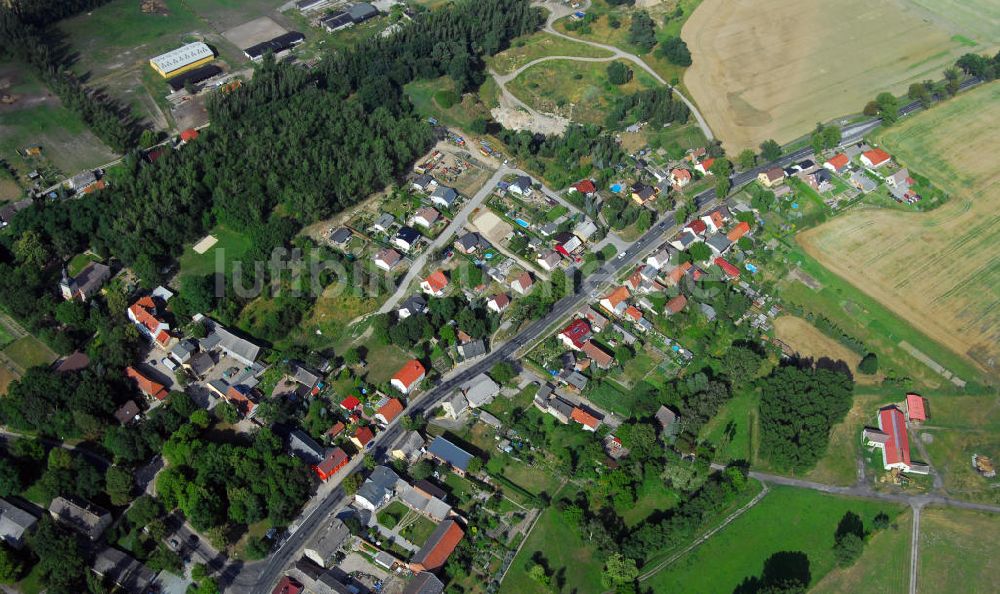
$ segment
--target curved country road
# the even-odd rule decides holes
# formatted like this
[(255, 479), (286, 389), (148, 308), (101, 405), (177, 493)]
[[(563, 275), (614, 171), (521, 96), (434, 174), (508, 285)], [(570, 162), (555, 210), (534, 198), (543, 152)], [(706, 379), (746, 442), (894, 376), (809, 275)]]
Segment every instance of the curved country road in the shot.
[[(586, 10), (590, 5), (590, 0), (586, 0), (584, 4), (578, 9), (573, 9), (567, 5), (557, 2), (539, 2), (535, 4), (548, 10), (549, 14), (544, 27), (544, 31), (555, 36), (575, 42), (584, 44), (611, 52), (612, 56), (608, 58), (565, 57), (579, 61), (610, 61), (616, 59), (624, 59), (632, 62), (644, 70), (656, 80), (671, 89), (689, 109), (707, 139), (712, 140), (714, 136), (709, 126), (695, 105), (680, 91), (665, 80), (650, 66), (636, 55), (624, 51), (614, 46), (599, 43), (564, 34), (556, 30), (553, 26), (554, 21), (579, 10)], [(516, 73), (534, 64), (551, 59), (559, 59), (564, 57), (550, 57), (533, 60), (515, 71)], [(507, 92), (503, 82), (497, 77), (497, 81), (502, 91)]]

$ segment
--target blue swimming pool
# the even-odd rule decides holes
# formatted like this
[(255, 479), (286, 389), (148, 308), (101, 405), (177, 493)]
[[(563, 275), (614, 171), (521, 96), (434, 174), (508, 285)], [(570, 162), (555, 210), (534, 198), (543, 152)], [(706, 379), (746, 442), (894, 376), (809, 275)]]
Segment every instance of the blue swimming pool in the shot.
[(746, 264), (745, 262), (745, 269), (754, 274), (757, 272), (757, 267), (751, 263), (747, 262)]
[(610, 188), (612, 192), (616, 193), (620, 193), (622, 188), (622, 186), (621, 185), (616, 183), (617, 184), (613, 184)]
[(791, 206), (792, 209), (797, 209), (799, 208), (799, 204), (797, 202), (793, 202)]
[(529, 228), (530, 224), (522, 219), (518, 218), (514, 218), (515, 222), (520, 226), (524, 228)]

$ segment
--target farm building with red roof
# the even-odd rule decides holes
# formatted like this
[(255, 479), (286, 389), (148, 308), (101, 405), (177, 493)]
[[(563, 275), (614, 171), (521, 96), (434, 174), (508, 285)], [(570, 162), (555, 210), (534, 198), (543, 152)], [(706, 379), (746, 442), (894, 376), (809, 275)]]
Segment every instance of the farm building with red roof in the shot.
[(409, 393), (417, 384), (425, 378), (426, 374), (426, 369), (420, 361), (415, 359), (410, 359), (391, 379), (391, 385), (401, 392), (405, 394)]
[(409, 563), (410, 570), (414, 572), (429, 571), (434, 571), (444, 566), (450, 556), (464, 536), (464, 532), (454, 519), (442, 521)]
[(906, 472), (921, 474), (929, 473), (929, 467), (925, 464), (914, 462), (911, 459), (906, 422), (903, 412), (895, 404), (880, 409), (878, 413), (878, 429), (865, 428), (864, 435), (866, 442), (869, 446), (876, 447), (882, 450), (883, 466), (885, 470), (897, 469)]
[(907, 393), (906, 400), (907, 416), (909, 421), (914, 422), (914, 421), (921, 422), (928, 420), (925, 408), (925, 402), (924, 398), (917, 394), (913, 393)]
[(596, 431), (596, 430), (600, 424), (600, 420), (585, 410), (579, 407), (575, 407), (572, 411), (570, 417), (573, 420), (581, 424), (585, 430), (590, 431)]

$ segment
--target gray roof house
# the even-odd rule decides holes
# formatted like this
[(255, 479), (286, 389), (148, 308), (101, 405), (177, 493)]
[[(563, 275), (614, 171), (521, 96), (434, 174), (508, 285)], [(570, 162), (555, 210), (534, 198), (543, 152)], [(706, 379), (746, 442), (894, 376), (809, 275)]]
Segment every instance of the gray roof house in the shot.
[(96, 554), (91, 570), (97, 575), (111, 582), (126, 592), (146, 592), (157, 576), (144, 565), (129, 555), (115, 548), (108, 547)]
[(201, 341), (201, 345), (209, 350), (218, 348), (226, 355), (235, 359), (249, 366), (255, 362), (261, 351), (261, 347), (235, 334), (222, 325), (209, 318), (203, 318), (209, 333), (207, 337)]
[(329, 239), (332, 244), (338, 246), (343, 246), (348, 243), (353, 235), (350, 229), (346, 227), (339, 227), (330, 232)]
[(172, 358), (181, 364), (187, 363), (198, 350), (197, 345), (192, 340), (186, 339), (180, 341), (171, 349), (170, 354)]
[(707, 238), (705, 243), (717, 254), (723, 254), (729, 249), (732, 243), (723, 233), (717, 233)]
[(325, 458), (325, 453), (322, 447), (306, 433), (300, 429), (295, 429), (289, 435), (289, 451), (308, 465), (314, 465), (318, 464)]
[(403, 590), (402, 594), (441, 594), (444, 589), (444, 585), (434, 574), (427, 572), (419, 572), (413, 579), (408, 582)]
[(376, 231), (384, 233), (388, 233), (391, 227), (397, 222), (394, 216), (389, 213), (382, 213), (377, 220), (373, 223), (372, 228)]
[(450, 505), (438, 498), (425, 493), (411, 485), (407, 484), (399, 493), (400, 500), (406, 505), (414, 510), (427, 516), (437, 522), (444, 520), (450, 515), (452, 509)]
[(35, 516), (4, 499), (0, 498), (0, 540), (15, 550), (21, 549), (24, 543), (24, 538), (38, 520)]
[(355, 495), (355, 503), (360, 507), (374, 511), (389, 501), (396, 491), (397, 485), (401, 480), (397, 474), (386, 466), (377, 466), (359, 489)]
[(574, 405), (559, 397), (554, 397), (548, 403), (548, 413), (564, 424), (568, 424), (571, 415), (574, 408)]
[(448, 466), (463, 476), (468, 469), (470, 463), (474, 456), (445, 438), (439, 436), (433, 440), (427, 450), (430, 455)]
[(449, 418), (456, 419), (469, 408), (468, 400), (465, 397), (461, 392), (456, 391), (454, 394), (442, 401), (441, 406), (445, 413)]
[(431, 193), (431, 199), (432, 203), (442, 206), (444, 208), (450, 208), (458, 198), (458, 192), (452, 188), (445, 186), (439, 186)]
[(340, 519), (334, 518), (323, 525), (304, 550), (304, 555), (321, 567), (328, 568), (332, 566), (333, 557), (350, 536), (350, 531)]
[(430, 188), (436, 185), (436, 182), (432, 176), (428, 174), (421, 174), (414, 177), (411, 184), (414, 189), (422, 191), (426, 191)]
[(113, 518), (109, 512), (98, 506), (85, 502), (72, 500), (62, 497), (57, 497), (49, 504), (49, 510), (53, 518), (68, 525), (82, 533), (92, 540), (96, 540), (111, 525)]
[(678, 432), (679, 428), (678, 422), (681, 418), (672, 410), (665, 406), (661, 406), (654, 415), (661, 428), (661, 438), (667, 439), (673, 436)]
[(411, 462), (415, 461), (420, 456), (421, 451), (425, 444), (424, 438), (416, 431), (406, 431), (403, 437), (391, 451), (390, 454), (395, 458)]
[(485, 342), (481, 339), (476, 339), (457, 346), (456, 349), (463, 360), (468, 360), (486, 354), (486, 349)]
[(359, 24), (378, 15), (378, 10), (370, 4), (366, 3), (357, 3), (347, 9), (347, 13), (355, 24)]
[(877, 184), (870, 178), (860, 171), (855, 171), (850, 178), (850, 183), (857, 188), (863, 193), (868, 193), (875, 190), (877, 188)]
[(472, 408), (478, 408), (491, 402), (500, 391), (500, 387), (494, 380), (484, 373), (478, 375), (468, 382), (462, 389), (467, 400)]
[(96, 183), (97, 179), (95, 172), (92, 170), (88, 170), (73, 176), (69, 181), (69, 188), (79, 191), (94, 183)]
[(566, 384), (581, 391), (587, 386), (587, 377), (576, 371), (572, 371), (570, 372), (561, 374), (560, 377)]
[(509, 186), (510, 191), (523, 195), (529, 195), (532, 190), (532, 182), (530, 177), (520, 175)]
[(412, 315), (423, 313), (427, 308), (427, 300), (419, 293), (417, 294), (413, 294), (403, 301), (396, 311), (398, 317), (404, 319)]

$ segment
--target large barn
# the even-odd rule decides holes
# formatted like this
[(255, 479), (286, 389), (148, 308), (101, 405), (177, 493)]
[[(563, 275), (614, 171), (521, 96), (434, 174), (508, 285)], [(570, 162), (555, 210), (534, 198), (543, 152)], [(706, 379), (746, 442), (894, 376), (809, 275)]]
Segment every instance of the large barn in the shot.
[(211, 62), (214, 58), (214, 52), (203, 42), (194, 42), (186, 45), (156, 57), (150, 59), (150, 66), (165, 79)]

